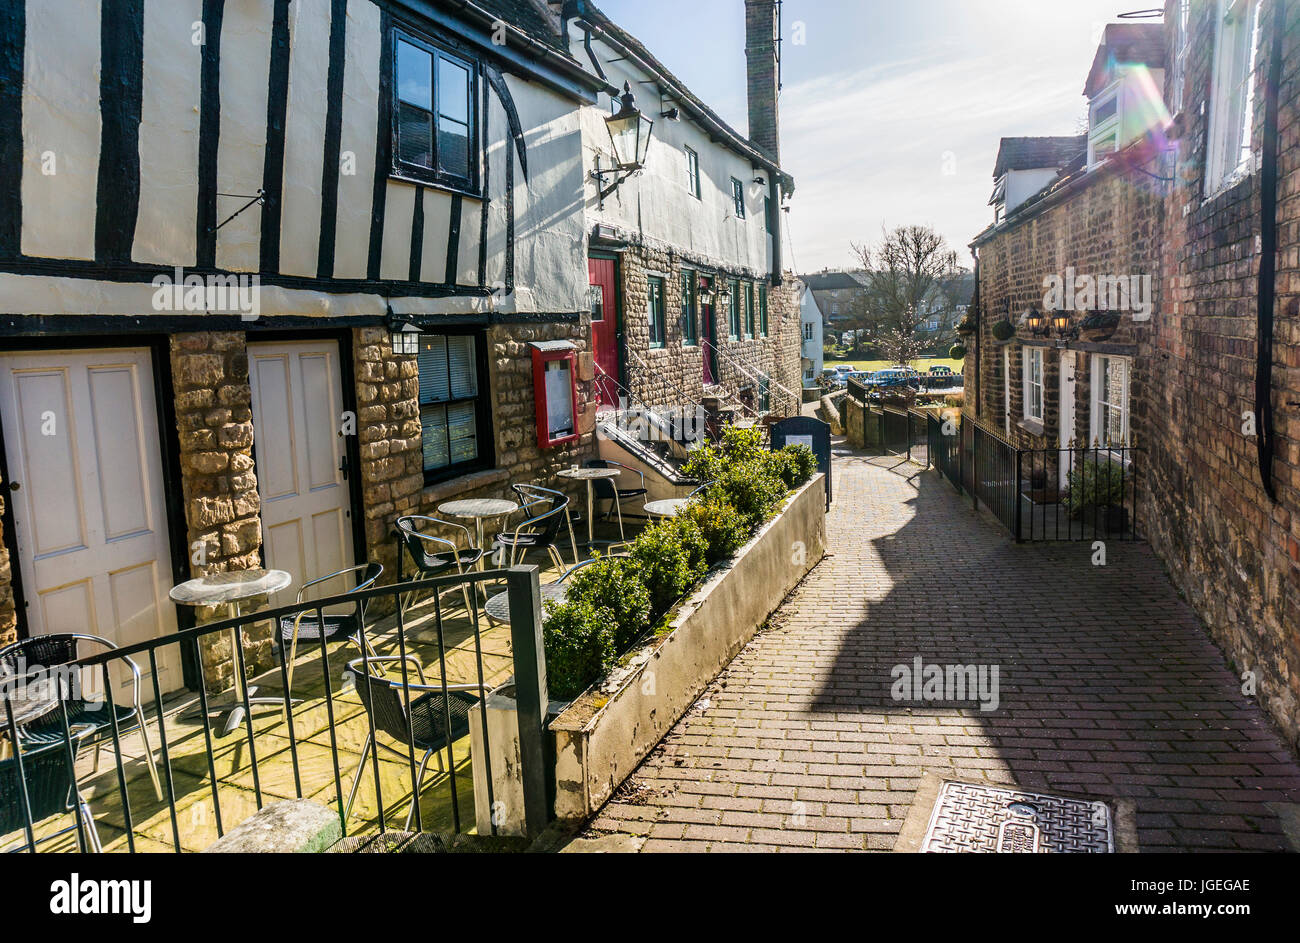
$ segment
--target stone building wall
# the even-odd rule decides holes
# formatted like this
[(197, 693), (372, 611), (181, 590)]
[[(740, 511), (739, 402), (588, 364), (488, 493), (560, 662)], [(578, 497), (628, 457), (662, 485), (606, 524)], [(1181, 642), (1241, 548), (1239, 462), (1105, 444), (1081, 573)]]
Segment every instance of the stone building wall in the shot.
[(1168, 190), (1162, 271), (1169, 300), (1142, 350), (1151, 385), (1143, 395), (1152, 511), (1146, 515), (1146, 534), (1180, 590), (1201, 615), (1239, 674), (1254, 672), (1260, 700), (1295, 746), (1300, 738), (1300, 413), (1294, 403), (1300, 402), (1300, 4), (1263, 4), (1256, 80), (1255, 148), (1262, 148), (1263, 74), (1280, 9), (1286, 9), (1281, 89), (1277, 271), (1273, 337), (1272, 399), (1276, 428), (1276, 455), (1270, 470), (1278, 501), (1273, 503), (1262, 487), (1256, 437), (1243, 433), (1244, 414), (1254, 411), (1261, 200), (1258, 171), (1208, 199), (1203, 182), (1215, 24), (1212, 4), (1193, 3), (1182, 134), (1177, 144), (1176, 184)]
[[(1002, 430), (1007, 386), (1010, 394), (1011, 441), (1027, 449), (1056, 447), (1060, 428), (1060, 360), (1062, 349), (1072, 351), (1075, 361), (1075, 432), (1080, 445), (1090, 444), (1090, 357), (1100, 352), (1135, 358), (1139, 344), (1160, 312), (1159, 245), (1163, 206), (1157, 184), (1143, 173), (1106, 166), (1093, 172), (1037, 211), (1001, 229), (979, 245), (979, 294), (982, 313), (978, 337), (967, 337), (966, 376), (975, 376), (975, 344), (980, 344), (979, 381), (968, 393), (966, 411), (973, 414), (977, 395), (982, 418)], [(1133, 311), (1123, 311), (1118, 328), (1104, 341), (1077, 338), (1061, 348), (1056, 337), (1035, 337), (1027, 327), (1018, 324), (1016, 336), (1004, 345), (993, 337), (992, 326), (1008, 317), (1017, 325), (1023, 311), (1032, 307), (1046, 315), (1044, 278), (1054, 275), (1064, 279), (1071, 271), (1076, 275), (1107, 276), (1151, 276), (1152, 321), (1134, 321)], [(1044, 348), (1044, 414), (1042, 426), (1024, 419), (1023, 361), (1027, 345)], [(1134, 445), (1141, 445), (1142, 401), (1145, 363), (1134, 358), (1130, 377), (1130, 434)], [(1004, 351), (1009, 357), (1010, 384), (1004, 384)], [(1072, 323), (1077, 324), (1088, 312), (1071, 310)]]
[[(438, 505), (450, 500), (478, 497), (515, 498), (510, 484), (533, 483), (567, 492), (580, 508), (586, 492), (556, 477), (558, 471), (596, 456), (593, 363), (589, 349), (590, 319), (585, 314), (580, 321), (496, 325), (487, 329), (489, 391), (483, 393), (491, 398), (495, 456), (494, 467), (425, 486), (419, 415), (417, 356), (393, 354), (386, 328), (354, 329), (353, 350), (356, 376), (365, 540), (368, 557), (385, 565), (384, 584), (397, 578), (398, 547), (393, 535), (397, 517), (409, 514), (439, 516)], [(530, 341), (571, 340), (576, 346), (580, 439), (566, 446), (542, 449), (537, 441)], [(427, 532), (463, 541), (465, 535), (449, 529)], [(487, 523), (487, 540), (506, 522), (498, 519)], [(411, 561), (402, 560), (403, 576), (410, 576)], [(521, 520), (517, 515), (508, 522), (516, 525)]]
[[(0, 647), (17, 640), (17, 624), (16, 603), (13, 588), (12, 567), (18, 564), (12, 560), (9, 548), (0, 540)], [(2, 476), (0, 476), (0, 520), (6, 511)]]
[[(252, 452), (254, 436), (245, 334), (238, 332), (194, 332), (171, 336), (171, 368), (192, 576), (260, 567), (261, 537), (260, 505)], [(229, 685), (232, 675), (232, 652), (228, 633), (206, 636), (202, 644), (205, 677), (217, 690)], [(270, 666), (273, 653), (269, 628), (257, 625), (245, 630), (245, 661), (250, 671)], [(226, 612), (200, 609), (197, 613), (199, 623), (225, 617)]]
[[(717, 384), (733, 402), (744, 390), (752, 391), (754, 405), (758, 403), (758, 378), (769, 378), (769, 412), (778, 417), (799, 414), (801, 384), (799, 357), (801, 341), (797, 292), (790, 276), (780, 286), (771, 286), (765, 273), (727, 270), (684, 256), (670, 248), (644, 244), (628, 248), (619, 255), (623, 350), (627, 382), (634, 399), (650, 406), (675, 406), (700, 403), (705, 394), (720, 391), (705, 389), (703, 371), (707, 332), (701, 320), (698, 344), (685, 345), (681, 311), (681, 274), (684, 269), (713, 278), (715, 291), (725, 286), (732, 277), (740, 280), (742, 295), (746, 282), (754, 284), (756, 337), (729, 338), (729, 309), (716, 303), (713, 307), (718, 354)], [(664, 277), (666, 338), (662, 348), (649, 347), (648, 279), (651, 275)], [(768, 334), (762, 337), (758, 306), (758, 286), (765, 284), (768, 292)], [(742, 336), (745, 328), (745, 314), (742, 306)]]

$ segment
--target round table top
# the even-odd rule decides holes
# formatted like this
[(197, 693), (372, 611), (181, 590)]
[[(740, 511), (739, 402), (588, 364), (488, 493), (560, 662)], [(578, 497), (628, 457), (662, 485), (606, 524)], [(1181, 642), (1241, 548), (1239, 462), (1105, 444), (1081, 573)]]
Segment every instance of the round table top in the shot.
[(518, 510), (518, 504), (513, 501), (503, 499), (481, 498), (473, 498), (450, 501), (437, 506), (439, 512), (453, 517), (477, 519), (504, 516)]
[(572, 468), (559, 471), (557, 476), (569, 479), (590, 481), (617, 477), (622, 473), (622, 469), (596, 468)]
[[(15, 680), (13, 669), (0, 662), (0, 694), (12, 704), (13, 717), (15, 725), (23, 725), (39, 718), (53, 710), (58, 704), (58, 683), (56, 678), (48, 676), (44, 671), (35, 672), (37, 676), (25, 681)], [(6, 729), (8, 717), (0, 700), (0, 730)]]
[(200, 606), (213, 606), (277, 592), (290, 585), (292, 578), (289, 573), (281, 570), (249, 569), (249, 570), (221, 572), (195, 578), (174, 586), (169, 593), (170, 598), (178, 604)]
[[(508, 599), (508, 591), (495, 594), (485, 603), (484, 611), (493, 620), (504, 623), (509, 624), (510, 618)], [(552, 583), (540, 585), (540, 596), (543, 604), (548, 600), (552, 600), (559, 604), (563, 604), (566, 599), (567, 586), (560, 583)]]
[(648, 502), (643, 506), (646, 513), (654, 516), (665, 517), (675, 516), (687, 503), (688, 498), (669, 498)]

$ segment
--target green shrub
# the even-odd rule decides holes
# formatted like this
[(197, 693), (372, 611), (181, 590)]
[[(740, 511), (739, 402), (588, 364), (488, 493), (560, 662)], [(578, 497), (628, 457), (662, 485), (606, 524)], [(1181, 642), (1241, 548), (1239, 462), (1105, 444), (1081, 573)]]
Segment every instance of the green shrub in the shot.
[(709, 566), (732, 556), (749, 538), (750, 530), (746, 522), (731, 504), (721, 499), (705, 499), (688, 503), (673, 520), (689, 521), (697, 527), (704, 538), (707, 547), (706, 561)]
[(740, 515), (751, 532), (759, 527), (779, 506), (788, 491), (784, 482), (772, 472), (769, 463), (762, 461), (752, 461), (741, 464), (728, 465), (722, 470), (710, 491), (711, 495), (731, 504)]
[(1122, 465), (1103, 457), (1087, 456), (1068, 472), (1066, 503), (1072, 517), (1077, 517), (1087, 508), (1121, 504), (1125, 490), (1124, 471)]
[(651, 611), (650, 595), (637, 561), (621, 557), (607, 557), (580, 569), (569, 578), (566, 599), (570, 602), (576, 600), (611, 613), (614, 650), (620, 653), (649, 628)]
[(650, 599), (652, 618), (657, 618), (667, 611), (678, 599), (702, 579), (708, 568), (707, 558), (708, 546), (698, 526), (688, 520), (667, 519), (653, 524), (646, 528), (629, 546), (631, 556), (638, 566)]
[(806, 445), (789, 445), (768, 454), (769, 469), (791, 490), (797, 489), (809, 480), (816, 471), (816, 457)]
[(591, 684), (606, 673), (613, 664), (617, 653), (614, 638), (615, 615), (611, 610), (593, 605), (585, 600), (570, 599), (560, 605), (550, 604), (543, 628), (543, 636), (549, 692), (552, 697), (561, 700), (573, 700)]
[(961, 344), (954, 344), (949, 350), (948, 355), (950, 359), (957, 360), (964, 360), (967, 353), (967, 348)]

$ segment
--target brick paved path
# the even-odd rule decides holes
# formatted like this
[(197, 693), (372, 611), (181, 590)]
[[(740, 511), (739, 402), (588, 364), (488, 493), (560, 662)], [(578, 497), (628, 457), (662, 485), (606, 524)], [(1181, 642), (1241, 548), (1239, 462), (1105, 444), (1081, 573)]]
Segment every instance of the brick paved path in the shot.
[[(892, 849), (923, 774), (1108, 798), (1133, 798), (1141, 850), (1288, 848), (1275, 803), (1300, 802), (1300, 768), (1255, 704), (1240, 694), (1238, 682), (1145, 545), (1108, 544), (1108, 566), (1093, 567), (1090, 544), (1016, 545), (933, 474), (893, 460), (840, 454), (827, 542), (833, 549), (762, 634), (749, 645), (589, 826), (586, 838), (614, 832), (632, 836), (599, 844), (647, 850)], [(997, 711), (981, 712), (976, 705), (904, 704), (890, 699), (891, 667), (920, 655), (926, 664), (998, 664), (1001, 702)]]

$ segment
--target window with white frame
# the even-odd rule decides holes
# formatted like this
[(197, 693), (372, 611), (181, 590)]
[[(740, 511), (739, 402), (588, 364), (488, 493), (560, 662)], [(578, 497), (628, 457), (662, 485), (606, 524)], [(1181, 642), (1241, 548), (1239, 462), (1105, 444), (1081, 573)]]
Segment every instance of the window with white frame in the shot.
[(1130, 363), (1127, 358), (1108, 356), (1093, 356), (1092, 361), (1091, 394), (1092, 401), (1090, 437), (1094, 444), (1106, 447), (1126, 447), (1129, 443), (1129, 385)]
[(1116, 80), (1109, 88), (1098, 95), (1090, 105), (1089, 118), (1088, 158), (1090, 169), (1118, 149), (1121, 124), (1120, 94), (1123, 84), (1122, 80)]
[(1026, 347), (1022, 358), (1024, 413), (1024, 419), (1042, 422), (1044, 413), (1043, 349), (1036, 347)]
[(1173, 25), (1173, 64), (1171, 76), (1171, 93), (1170, 98), (1171, 112), (1176, 115), (1183, 110), (1184, 93), (1183, 89), (1186, 79), (1189, 44), (1189, 29), (1191, 0), (1178, 0)]
[(1257, 54), (1259, 27), (1259, 0), (1218, 0), (1219, 10), (1213, 77), (1211, 115), (1206, 160), (1205, 192), (1212, 194), (1251, 170), (1253, 163), (1252, 141), (1254, 102), (1254, 74)]

